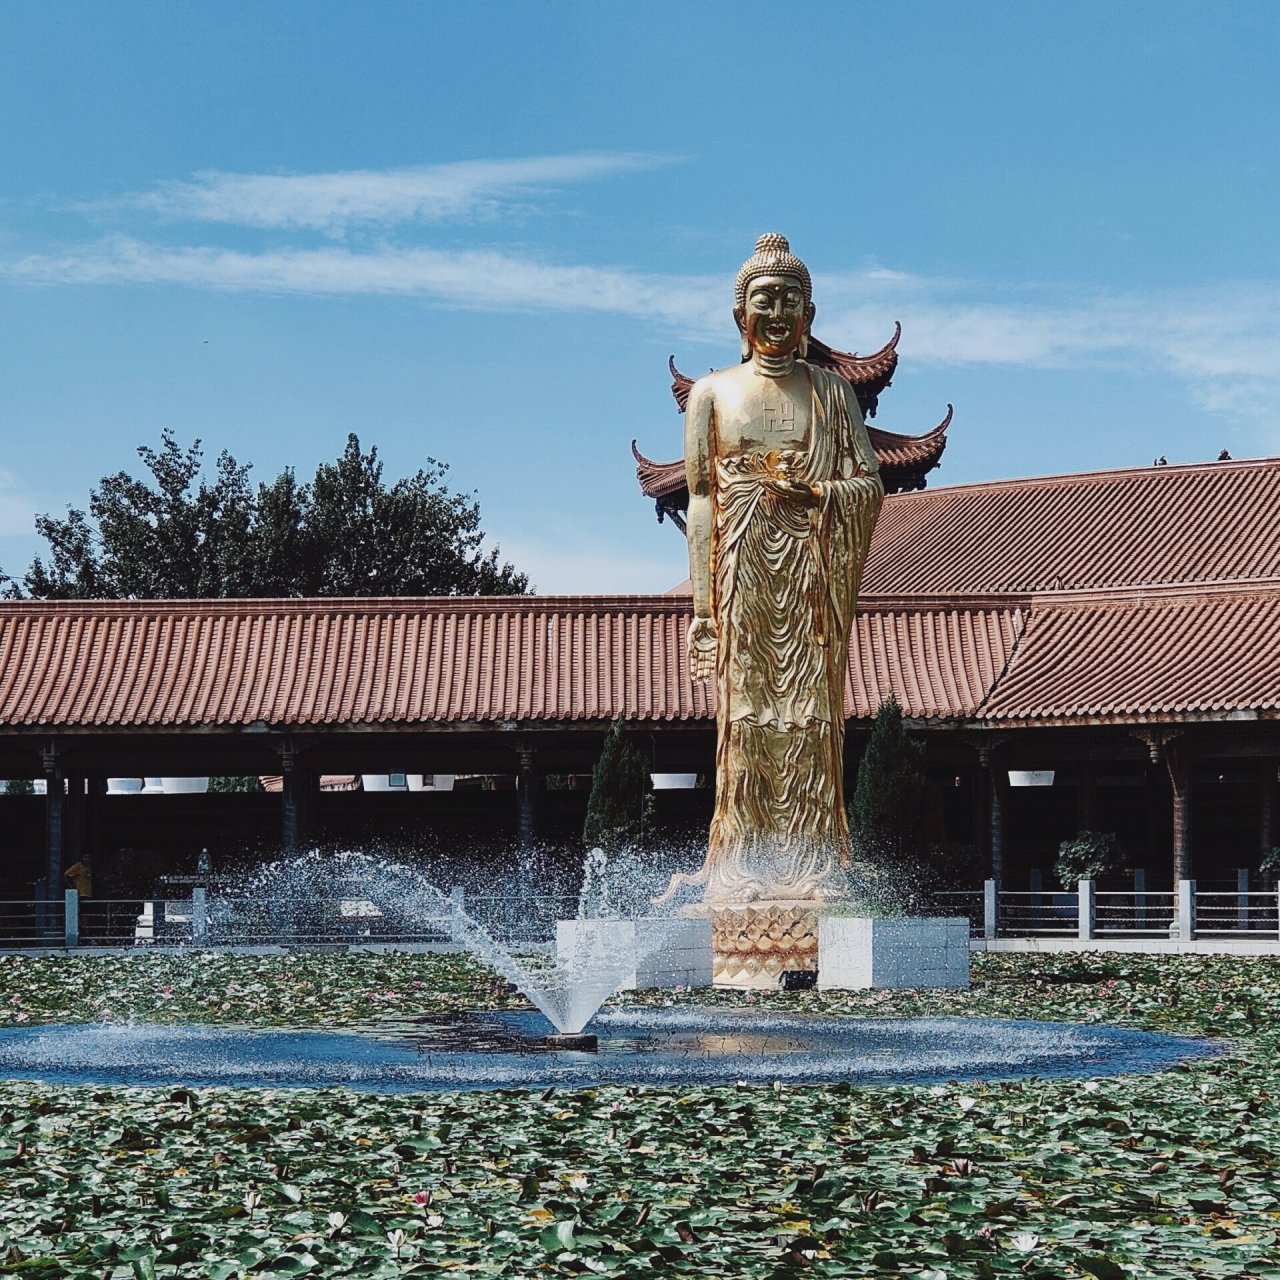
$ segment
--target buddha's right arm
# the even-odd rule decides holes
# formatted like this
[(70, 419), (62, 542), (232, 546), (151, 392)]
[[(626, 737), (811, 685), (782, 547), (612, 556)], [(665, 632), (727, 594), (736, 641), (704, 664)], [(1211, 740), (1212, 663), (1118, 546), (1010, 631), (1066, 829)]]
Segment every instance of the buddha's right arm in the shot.
[(700, 381), (692, 388), (685, 416), (685, 454), (689, 501), (686, 522), (691, 581), (695, 618), (711, 617), (712, 465), (713, 400), (709, 388)]

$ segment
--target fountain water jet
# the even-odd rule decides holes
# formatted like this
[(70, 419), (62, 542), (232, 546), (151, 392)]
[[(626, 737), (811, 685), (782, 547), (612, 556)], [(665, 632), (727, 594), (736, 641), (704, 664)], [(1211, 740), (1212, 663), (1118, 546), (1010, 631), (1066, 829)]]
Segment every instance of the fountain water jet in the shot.
[[(554, 951), (546, 944), (505, 942), (455, 898), (427, 881), (419, 868), (352, 850), (329, 854), (314, 852), (269, 865), (217, 900), (210, 930), (211, 939), (236, 934), (238, 918), (263, 912), (263, 897), (273, 921), (303, 924), (336, 900), (346, 902), (354, 913), (368, 903), (377, 917), (403, 919), (420, 933), (447, 920), (452, 939), (525, 995), (562, 1036), (578, 1036), (606, 999), (626, 983), (644, 960), (662, 947), (679, 920), (646, 920), (646, 929), (626, 928), (628, 917), (619, 914), (578, 921), (579, 926), (558, 939)], [(601, 893), (599, 882), (607, 874), (604, 861), (597, 855), (593, 864), (596, 898), (580, 898), (579, 910), (601, 911), (600, 899), (611, 900), (619, 911), (626, 899), (617, 885)], [(519, 904), (523, 895), (513, 888), (510, 899)]]

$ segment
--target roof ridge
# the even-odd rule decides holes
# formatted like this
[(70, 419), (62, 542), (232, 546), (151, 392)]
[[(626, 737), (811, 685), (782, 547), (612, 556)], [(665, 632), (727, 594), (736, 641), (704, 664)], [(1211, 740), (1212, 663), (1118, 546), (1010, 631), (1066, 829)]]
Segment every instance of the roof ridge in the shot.
[(936, 485), (926, 489), (887, 495), (886, 501), (898, 505), (911, 501), (926, 501), (943, 495), (975, 490), (989, 491), (1038, 486), (1054, 487), (1074, 482), (1134, 478), (1147, 475), (1168, 476), (1204, 470), (1219, 470), (1280, 469), (1280, 456), (1266, 456), (1261, 458), (1216, 460), (1106, 469), (966, 482), (952, 485)]
[(1223, 578), (1207, 580), (1183, 580), (1100, 588), (1095, 587), (1048, 590), (1034, 593), (1035, 605), (1082, 605), (1094, 603), (1133, 603), (1194, 598), (1213, 598), (1280, 594), (1280, 576), (1245, 578)]
[(994, 674), (981, 699), (974, 708), (972, 719), (982, 719), (985, 709), (995, 696), (1020, 651), (1022, 642), (1032, 624), (1034, 609), (1018, 610), (1016, 632), (1002, 667)]
[(583, 594), (463, 597), (451, 596), (373, 597), (219, 597), (139, 599), (44, 599), (0, 600), (0, 615), (79, 614), (89, 615), (156, 614), (212, 616), (269, 613), (306, 614), (432, 612), (554, 611), (561, 612), (613, 612), (641, 607), (661, 612), (688, 612), (692, 597), (662, 594)]

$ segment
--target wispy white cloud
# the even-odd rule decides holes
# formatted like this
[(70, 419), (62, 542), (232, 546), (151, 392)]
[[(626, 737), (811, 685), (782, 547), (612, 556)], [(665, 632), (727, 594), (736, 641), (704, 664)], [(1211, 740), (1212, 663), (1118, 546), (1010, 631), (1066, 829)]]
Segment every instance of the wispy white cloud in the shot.
[[(945, 366), (986, 365), (1055, 368), (1105, 366), (1156, 370), (1187, 382), (1189, 395), (1207, 411), (1280, 424), (1280, 282), (1263, 282), (1141, 292), (1083, 291), (1043, 284), (1019, 287), (953, 279), (931, 279), (876, 266), (858, 273), (818, 278), (818, 334), (839, 346), (865, 349), (887, 337), (892, 318), (904, 323), (903, 353), (914, 363)], [(149, 284), (266, 294), (419, 296), (445, 306), (499, 311), (547, 310), (631, 316), (698, 339), (725, 340), (729, 324), (726, 280), (717, 277), (663, 275), (617, 266), (557, 262), (499, 249), (382, 246), (360, 251), (337, 245), (252, 252), (210, 246), (168, 247), (119, 236), (61, 251), (0, 258), (0, 277), (47, 285)]]
[(504, 160), (471, 160), (433, 165), (377, 170), (356, 170), (319, 174), (261, 174), (202, 171), (189, 180), (160, 182), (149, 190), (74, 206), (84, 212), (139, 210), (169, 221), (202, 221), (260, 228), (308, 229), (332, 232), (348, 227), (474, 218), (492, 213), (511, 201), (571, 184), (674, 162), (670, 156), (625, 152), (532, 157)]
[(53, 254), (30, 255), (0, 266), (0, 274), (37, 284), (161, 284), (240, 292), (318, 295), (371, 294), (426, 296), (454, 306), (495, 310), (544, 309), (642, 315), (680, 328), (723, 327), (724, 288), (715, 281), (639, 273), (622, 268), (558, 264), (491, 250), (448, 251), (429, 248), (383, 248), (361, 253), (337, 246), (252, 253), (211, 247), (166, 248), (123, 237), (112, 237), (96, 245)]
[(1280, 421), (1280, 283), (1258, 282), (1144, 292), (1078, 292), (1065, 289), (997, 290), (974, 283), (931, 283), (914, 278), (898, 282), (870, 277), (840, 281), (824, 309), (826, 323), (814, 326), (838, 345), (885, 332), (887, 314), (903, 321), (903, 352), (914, 362), (951, 366), (983, 364), (1047, 368), (1098, 365), (1153, 369), (1187, 380), (1198, 403), (1208, 410)]

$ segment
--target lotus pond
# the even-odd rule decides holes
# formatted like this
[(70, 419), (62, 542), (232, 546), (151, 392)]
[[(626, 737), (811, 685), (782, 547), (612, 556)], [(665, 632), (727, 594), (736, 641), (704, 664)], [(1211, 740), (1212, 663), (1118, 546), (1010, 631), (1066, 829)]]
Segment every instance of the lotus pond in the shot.
[[(1280, 1279), (1280, 962), (1262, 958), (977, 956), (970, 992), (823, 994), (666, 993), (615, 1000), (616, 1011), (667, 1004), (847, 1017), (991, 1017), (1107, 1024), (1223, 1040), (1227, 1052), (1151, 1075), (881, 1086), (759, 1084), (664, 1087), (645, 1085), (388, 1095), (333, 1089), (135, 1088), (0, 1082), (0, 1273), (38, 1277), (410, 1276), (900, 1276), (926, 1280), (1013, 1276), (1109, 1278), (1231, 1276)], [(121, 1021), (204, 1023), (226, 1028), (396, 1026), (462, 1009), (519, 1010), (522, 1000), (464, 957), (192, 955), (0, 957), (0, 1026)]]

